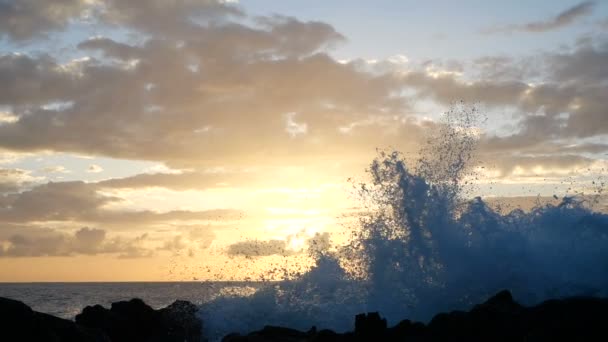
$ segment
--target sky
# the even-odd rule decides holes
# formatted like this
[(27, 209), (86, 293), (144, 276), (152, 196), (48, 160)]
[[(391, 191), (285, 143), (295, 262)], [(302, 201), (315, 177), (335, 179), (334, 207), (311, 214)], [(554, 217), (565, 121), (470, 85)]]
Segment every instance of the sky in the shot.
[(0, 0), (0, 281), (139, 281), (259, 279), (269, 269), (288, 260), (305, 265), (307, 245), (340, 241), (356, 221), (361, 206), (352, 190), (353, 181), (365, 181), (365, 170), (379, 149), (396, 149), (413, 160), (441, 125), (441, 115), (460, 103), (481, 113), (475, 162), (476, 194), (491, 198), (509, 198), (514, 204), (531, 198), (597, 190), (608, 168), (608, 3), (603, 1), (353, 1), (75, 0)]

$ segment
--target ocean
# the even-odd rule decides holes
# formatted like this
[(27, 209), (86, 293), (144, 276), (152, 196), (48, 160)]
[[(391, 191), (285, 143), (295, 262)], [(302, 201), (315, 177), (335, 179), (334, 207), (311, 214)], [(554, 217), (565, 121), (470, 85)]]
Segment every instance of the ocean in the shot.
[(99, 304), (108, 308), (112, 302), (137, 298), (141, 298), (149, 305), (156, 309), (167, 306), (176, 300), (187, 300), (195, 304), (200, 305), (226, 293), (241, 293), (262, 286), (262, 283), (216, 282), (88, 282), (78, 283), (74, 282), (64, 283), (0, 283), (0, 297), (5, 297), (22, 301), (36, 311), (42, 312), (66, 319), (73, 319), (85, 306)]

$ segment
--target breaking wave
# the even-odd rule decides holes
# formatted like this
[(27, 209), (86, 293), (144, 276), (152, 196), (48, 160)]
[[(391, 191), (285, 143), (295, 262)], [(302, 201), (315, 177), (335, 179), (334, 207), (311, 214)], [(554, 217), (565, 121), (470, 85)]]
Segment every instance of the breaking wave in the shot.
[(315, 266), (297, 278), (271, 283), (249, 296), (221, 296), (203, 305), (200, 311), (207, 336), (213, 339), (231, 332), (245, 332), (258, 329), (268, 324), (285, 326), (306, 330), (313, 326), (343, 331), (352, 329), (354, 314), (377, 310), (393, 324), (404, 318), (426, 321), (440, 311), (468, 308), (502, 289), (510, 289), (519, 302), (530, 304), (550, 298), (575, 295), (608, 295), (608, 214), (593, 211), (587, 199), (579, 196), (565, 197), (559, 203), (539, 205), (528, 211), (517, 209), (506, 214), (494, 209), (479, 197), (463, 196), (466, 187), (463, 180), (472, 172), (469, 167), (477, 139), (474, 125), (478, 117), (475, 109), (450, 111), (435, 138), (422, 149), (422, 158), (410, 169), (399, 152), (380, 152), (368, 169), (370, 181), (356, 186), (365, 210), (347, 245), (329, 249), (312, 247), (309, 252), (315, 261)]

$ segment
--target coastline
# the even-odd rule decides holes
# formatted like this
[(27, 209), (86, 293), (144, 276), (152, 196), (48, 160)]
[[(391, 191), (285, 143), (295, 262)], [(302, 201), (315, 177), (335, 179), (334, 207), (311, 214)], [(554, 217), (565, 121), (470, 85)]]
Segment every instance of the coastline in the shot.
[[(223, 337), (222, 341), (231, 342), (254, 341), (428, 341), (464, 340), (471, 341), (514, 341), (521, 340), (532, 341), (565, 340), (608, 341), (608, 298), (574, 297), (547, 300), (535, 306), (525, 307), (516, 302), (509, 291), (503, 290), (482, 303), (474, 306), (470, 311), (454, 311), (447, 313), (439, 313), (427, 324), (404, 319), (390, 328), (379, 312), (362, 313), (354, 317), (354, 330), (340, 334), (328, 329), (318, 330), (313, 326), (307, 331), (299, 331), (288, 327), (266, 326), (261, 330), (244, 333), (232, 333)], [(155, 310), (140, 299), (135, 299), (113, 303), (109, 309), (100, 305), (86, 306), (73, 321), (34, 311), (23, 302), (0, 297), (0, 320), (2, 326), (0, 339), (10, 341), (93, 341), (192, 342), (206, 341), (204, 323), (197, 315), (198, 307), (187, 301), (176, 301), (167, 307)]]

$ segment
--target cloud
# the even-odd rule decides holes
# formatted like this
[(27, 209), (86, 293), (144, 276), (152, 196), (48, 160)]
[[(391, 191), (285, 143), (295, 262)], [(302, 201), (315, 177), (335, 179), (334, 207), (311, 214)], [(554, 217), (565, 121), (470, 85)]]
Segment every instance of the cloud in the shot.
[(87, 172), (90, 173), (100, 173), (104, 171), (104, 169), (100, 166), (95, 164), (92, 164), (87, 168)]
[(92, 215), (98, 209), (104, 205), (120, 199), (98, 194), (94, 188), (83, 182), (68, 182), (50, 183), (40, 185), (20, 193), (10, 194), (0, 197), (0, 214), (1, 220), (7, 222), (22, 222), (56, 220), (72, 220)]
[(0, 257), (34, 257), (57, 256), (94, 255), (108, 255), (120, 258), (135, 258), (148, 257), (164, 252), (170, 252), (177, 253), (185, 250), (193, 252), (202, 250), (209, 247), (216, 235), (207, 227), (193, 227), (185, 228), (190, 232), (169, 237), (152, 236), (148, 233), (135, 235), (117, 234), (112, 235), (105, 229), (85, 227), (70, 230), (51, 228), (44, 226), (4, 224), (0, 232)]
[(166, 188), (177, 190), (186, 190), (195, 189), (202, 190), (212, 188), (231, 186), (240, 186), (251, 185), (258, 180), (259, 176), (255, 175), (250, 172), (185, 172), (181, 173), (162, 173), (140, 174), (124, 178), (115, 178), (102, 181), (96, 184), (103, 188), (126, 189), (149, 188), (155, 187)]
[(31, 257), (54, 256), (87, 255), (112, 254), (121, 257), (141, 257), (150, 256), (152, 252), (146, 248), (142, 244), (147, 237), (143, 235), (131, 238), (119, 237), (108, 238), (106, 230), (85, 227), (77, 230), (72, 233), (68, 233), (49, 228), (44, 228), (24, 226), (9, 226), (0, 231), (0, 257)]
[(19, 169), (14, 169), (0, 168), (0, 194), (10, 192), (15, 192), (23, 187), (36, 182), (43, 180), (39, 177), (32, 176), (30, 171)]
[[(32, 57), (22, 54), (5, 54), (0, 57), (0, 104), (8, 106), (41, 106), (56, 101), (68, 101), (77, 87), (75, 75), (50, 56), (46, 55), (36, 57)], [(5, 121), (1, 127), (15, 122), (13, 119), (11, 123)], [(19, 120), (24, 119), (13, 113), (13, 117), (17, 116)]]
[(93, 222), (111, 225), (133, 226), (135, 227), (149, 224), (176, 221), (187, 221), (208, 220), (212, 221), (233, 220), (242, 217), (243, 213), (239, 210), (225, 209), (212, 209), (204, 211), (193, 211), (179, 210), (164, 212), (158, 212), (149, 210), (135, 211), (113, 210), (106, 209), (105, 206), (114, 203), (121, 202), (121, 198), (100, 193), (96, 183), (75, 182), (52, 182), (36, 186), (28, 190), (17, 193), (10, 193), (0, 196), (0, 222), (18, 223), (54, 221), (79, 222)]
[[(202, 42), (194, 38), (177, 47), (153, 38), (139, 45), (130, 45), (129, 52), (106, 52), (114, 58), (134, 58), (141, 60), (134, 69), (128, 70), (92, 59), (82, 63), (77, 76), (70, 72), (59, 72), (60, 64), (47, 59), (18, 56), (6, 57), (9, 68), (19, 60), (44, 66), (17, 69), (37, 70), (34, 95), (38, 104), (60, 101), (74, 102), (71, 107), (50, 109), (30, 109), (19, 116), (18, 121), (0, 126), (0, 145), (20, 151), (33, 151), (41, 149), (163, 161), (172, 167), (193, 168), (231, 164), (244, 167), (266, 163), (303, 163), (339, 155), (345, 160), (357, 158), (363, 148), (390, 145), (405, 151), (415, 151), (433, 124), (406, 117), (410, 104), (427, 98), (445, 106), (458, 99), (495, 107), (515, 107), (520, 113), (520, 119), (512, 138), (529, 147), (558, 138), (586, 138), (605, 134), (608, 130), (602, 115), (605, 78), (606, 45), (601, 43), (577, 46), (569, 52), (549, 53), (524, 59), (487, 57), (473, 61), (478, 77), (464, 81), (459, 74), (467, 71), (463, 63), (440, 63), (437, 67), (459, 71), (439, 73), (427, 65), (417, 70), (413, 65), (392, 73), (389, 69), (380, 74), (362, 70), (353, 63), (340, 64), (324, 54), (303, 55), (297, 59), (280, 55), (269, 59), (265, 45), (255, 46), (255, 40), (239, 46), (237, 37), (254, 34), (269, 35), (269, 28), (249, 27), (237, 24), (198, 28), (211, 34), (205, 38), (206, 44), (220, 44), (220, 37), (229, 40), (213, 49), (201, 49)], [(159, 175), (137, 176), (123, 180), (110, 180), (102, 185), (109, 187), (166, 186), (184, 189), (190, 186), (203, 188), (222, 183), (221, 177), (187, 172), (182, 176)], [(109, 40), (92, 39), (86, 47), (111, 51), (116, 48)], [(396, 98), (392, 95), (405, 89), (414, 93), (411, 97)], [(9, 101), (25, 101), (24, 92), (11, 91), (15, 94)], [(205, 74), (191, 70), (188, 65), (197, 64), (206, 70)], [(50, 80), (62, 80), (67, 87), (64, 92)], [(275, 39), (278, 46), (271, 54), (292, 49), (280, 47), (280, 39)], [(526, 79), (543, 77), (544, 83), (531, 83)], [(239, 74), (221, 73), (214, 70), (238, 70)], [(296, 27), (306, 27), (307, 23), (301, 22)], [(227, 177), (238, 183), (238, 177)], [(86, 140), (80, 132), (87, 132)], [(153, 105), (156, 110), (146, 111)]]
[(88, 6), (90, 1), (84, 0), (47, 0), (43, 1), (31, 0), (16, 0), (12, 1), (4, 1), (0, 2), (0, 37), (5, 36), (14, 40), (19, 41), (26, 40), (43, 36), (52, 31), (64, 29), (68, 24), (71, 19), (80, 17)]
[[(111, 27), (126, 33), (90, 38), (78, 43), (71, 53), (83, 57), (67, 61), (64, 55), (8, 53), (0, 57), (0, 108), (10, 108), (10, 118), (0, 122), (0, 148), (15, 153), (50, 151), (162, 162), (171, 168), (192, 170), (177, 174), (161, 173), (106, 180), (98, 184), (48, 185), (1, 198), (3, 215), (19, 223), (35, 219), (82, 220), (119, 224), (131, 219), (139, 223), (212, 217), (216, 212), (111, 212), (103, 207), (121, 201), (102, 194), (103, 189), (127, 189), (161, 187), (182, 190), (258, 184), (260, 176), (271, 178), (268, 174), (212, 174), (202, 170), (228, 165), (238, 170), (264, 165), (269, 168), (287, 165), (306, 165), (320, 169), (337, 161), (350, 165), (375, 147), (391, 146), (405, 152), (415, 152), (437, 125), (412, 114), (417, 103), (429, 101), (444, 107), (458, 100), (481, 104), (492, 110), (507, 108), (516, 112), (516, 123), (506, 136), (483, 136), (481, 151), (492, 157), (501, 152), (509, 156), (525, 150), (526, 156), (556, 156), (561, 149), (569, 153), (600, 153), (606, 149), (602, 143), (580, 144), (575, 139), (599, 139), (608, 132), (605, 110), (607, 44), (601, 41), (554, 53), (545, 53), (524, 59), (491, 55), (472, 61), (431, 61), (420, 65), (400, 55), (377, 63), (337, 61), (327, 52), (347, 39), (327, 23), (282, 16), (250, 17), (240, 7), (220, 1), (123, 1), (85, 2), (57, 0), (46, 2), (26, 2), (20, 15), (36, 18), (45, 15), (52, 4), (61, 4), (53, 23), (31, 28), (28, 34), (19, 36), (0, 25), (0, 31), (14, 39), (27, 39), (63, 29), (86, 14), (105, 29)], [(594, 3), (584, 2), (547, 21), (525, 25), (530, 29), (561, 27), (591, 12)], [(35, 198), (46, 196), (70, 208), (63, 209)], [(131, 34), (140, 38), (127, 39)]]
[(556, 54), (550, 56), (547, 61), (552, 69), (554, 80), (558, 82), (576, 83), (603, 84), (608, 78), (608, 72), (606, 68), (608, 56), (608, 42), (599, 43), (599, 47), (591, 44), (585, 44), (573, 52)]
[(139, 58), (143, 52), (141, 48), (122, 43), (117, 42), (111, 39), (102, 37), (94, 37), (81, 42), (76, 46), (80, 49), (84, 50), (101, 51), (105, 57), (126, 61), (131, 60), (135, 60)]
[(214, 240), (216, 236), (214, 232), (209, 230), (209, 226), (204, 228), (192, 228), (189, 233), (185, 234), (176, 235), (169, 239), (164, 241), (164, 243), (156, 250), (163, 251), (170, 251), (177, 255), (183, 252), (187, 252), (191, 256), (195, 255), (195, 252), (208, 248)]
[(201, 22), (219, 20), (232, 16), (239, 17), (243, 15), (242, 11), (233, 5), (224, 1), (204, 0), (160, 1), (136, 0), (125, 1), (119, 0), (104, 0), (103, 5), (103, 10), (98, 13), (99, 20), (104, 23), (121, 27), (125, 27), (151, 34), (171, 38), (178, 36), (196, 35)]
[(70, 173), (71, 171), (67, 169), (63, 166), (59, 165), (54, 165), (56, 166), (48, 166), (43, 168), (42, 171), (46, 173)]
[[(246, 165), (265, 156), (292, 158), (294, 150), (312, 156), (327, 151), (322, 141), (343, 140), (357, 144), (360, 140), (353, 136), (341, 135), (336, 128), (372, 115), (390, 118), (394, 112), (402, 111), (404, 103), (391, 95), (400, 88), (391, 75), (373, 75), (335, 61), (324, 52), (345, 38), (325, 23), (278, 16), (252, 18), (252, 24), (220, 20), (193, 22), (170, 34), (178, 36), (170, 41), (150, 26), (160, 23), (169, 30), (173, 24), (164, 18), (178, 15), (178, 22), (187, 21), (196, 14), (187, 8), (195, 2), (139, 2), (110, 2), (105, 15), (118, 25), (126, 25), (135, 30), (149, 30), (149, 35), (139, 43), (118, 42), (110, 38), (90, 38), (77, 46), (94, 57), (62, 62), (49, 55), (39, 56), (8, 54), (0, 57), (0, 82), (0, 105), (15, 107), (18, 120), (0, 125), (0, 146), (16, 151), (49, 150), (125, 158), (163, 161), (172, 166), (191, 166), (199, 160), (210, 166), (222, 164), (228, 158)], [(143, 14), (152, 12), (164, 19), (155, 21)], [(298, 112), (291, 122), (285, 118), (285, 113)], [(164, 13), (164, 5), (173, 8)], [(272, 154), (260, 152), (271, 148)], [(68, 104), (63, 106), (51, 106), (57, 103)], [(299, 139), (290, 139), (296, 133)]]
[(287, 240), (270, 240), (266, 241), (256, 240), (251, 240), (249, 241), (243, 241), (232, 244), (227, 248), (226, 253), (231, 256), (236, 256), (255, 257), (276, 255), (285, 256), (296, 254), (297, 252), (288, 248)]
[(585, 1), (569, 8), (548, 20), (531, 22), (519, 25), (510, 25), (503, 27), (492, 28), (482, 31), (485, 33), (501, 33), (519, 31), (536, 33), (549, 31), (561, 28), (569, 25), (581, 18), (590, 14), (595, 6), (596, 5), (594, 1)]
[[(288, 256), (300, 254), (306, 251), (313, 253), (321, 253), (327, 251), (331, 246), (329, 233), (316, 233), (312, 236), (306, 236), (304, 231), (290, 236), (284, 240), (280, 240), (276, 239), (263, 241), (264, 240), (250, 240), (237, 242), (228, 246), (226, 253), (231, 256), (258, 257), (275, 255), (282, 256)], [(303, 248), (294, 248), (290, 243), (295, 239), (300, 240), (306, 238), (304, 242)]]
[(581, 170), (586, 169), (594, 164), (595, 159), (587, 158), (581, 155), (565, 154), (560, 155), (543, 155), (523, 156), (519, 155), (509, 156), (504, 156), (487, 160), (486, 163), (492, 169), (499, 172), (501, 178), (522, 177), (558, 177), (566, 175), (577, 175)]
[(0, 111), (0, 125), (4, 123), (12, 123), (18, 121), (18, 117), (13, 114), (14, 113), (4, 112)]
[(179, 33), (183, 34), (193, 31), (198, 25), (197, 21), (209, 18), (232, 15), (241, 16), (242, 12), (236, 7), (223, 1), (204, 0), (162, 1), (132, 0), (128, 1), (116, 0), (15, 0), (0, 2), (0, 37), (4, 36), (16, 41), (24, 41), (47, 36), (55, 31), (62, 31), (75, 21), (84, 21), (93, 22), (104, 25), (112, 25), (123, 26), (152, 33)]
[[(448, 105), (456, 100), (463, 100), (470, 103), (480, 103), (492, 108), (500, 108), (511, 107), (517, 109), (519, 122), (507, 137), (495, 138), (494, 143), (499, 140), (512, 141), (512, 148), (530, 148), (540, 144), (545, 145), (550, 142), (566, 141), (566, 145), (573, 143), (569, 139), (600, 137), (608, 133), (608, 123), (605, 119), (605, 102), (602, 94), (608, 93), (608, 75), (605, 71), (608, 67), (608, 44), (601, 41), (596, 44), (579, 46), (566, 53), (546, 53), (542, 58), (545, 68), (542, 72), (545, 80), (541, 83), (529, 83), (516, 77), (506, 77), (496, 80), (488, 79), (462, 80), (453, 75), (434, 77), (419, 71), (411, 71), (402, 75), (403, 83), (415, 91), (417, 96), (427, 98)], [(514, 70), (515, 75), (526, 74), (513, 65), (523, 65), (528, 60), (518, 61), (495, 59), (493, 69)]]

